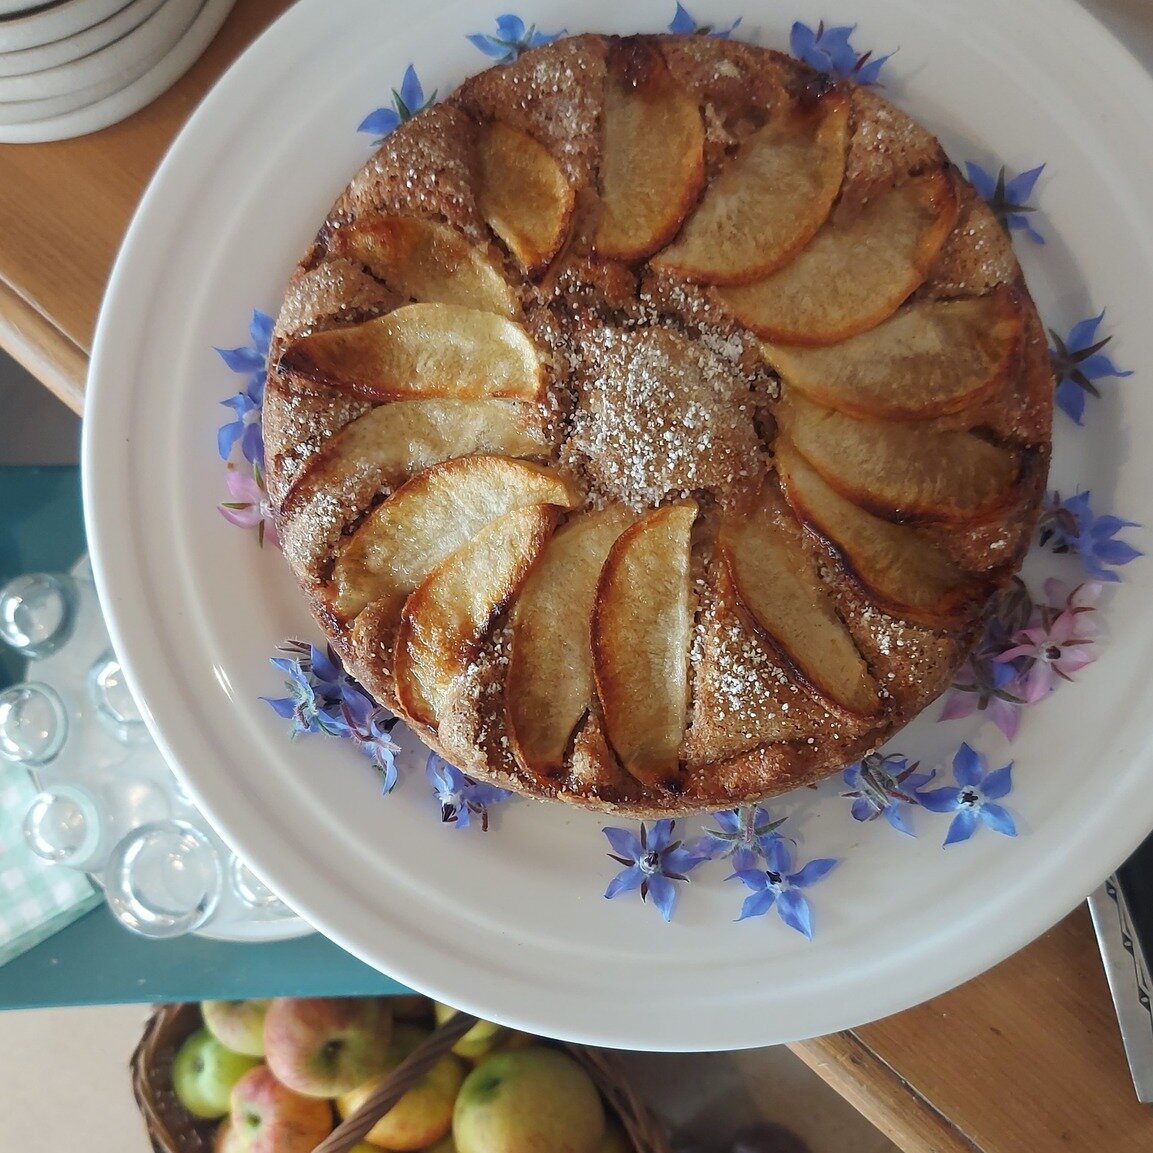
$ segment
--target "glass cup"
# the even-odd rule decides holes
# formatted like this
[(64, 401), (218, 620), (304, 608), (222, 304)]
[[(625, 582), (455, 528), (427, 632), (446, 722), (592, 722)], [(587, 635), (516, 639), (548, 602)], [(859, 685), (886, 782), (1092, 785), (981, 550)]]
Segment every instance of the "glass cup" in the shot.
[(236, 855), (232, 855), (228, 869), (230, 890), (250, 913), (262, 919), (273, 919), (296, 916), (294, 911), (287, 905)]
[(101, 803), (87, 790), (71, 785), (61, 784), (38, 793), (26, 813), (22, 827), (25, 840), (31, 850), (42, 859), (76, 869), (88, 871), (98, 866), (107, 853), (109, 839), (107, 822), (101, 817)]
[(28, 659), (39, 659), (50, 655), (62, 647), (71, 636), (76, 618), (79, 595), (76, 583), (70, 576), (62, 574), (32, 573), (14, 578), (0, 589), (0, 639)]
[(118, 659), (109, 648), (91, 666), (87, 679), (88, 695), (101, 722), (122, 744), (144, 744), (149, 738), (148, 731), (134, 699), (129, 690)]
[(11, 686), (0, 694), (0, 756), (27, 767), (40, 767), (52, 761), (63, 747), (68, 731), (68, 716), (61, 698), (50, 685), (30, 681)]
[(127, 835), (114, 847), (102, 876), (107, 904), (121, 924), (142, 936), (159, 939), (178, 936), (198, 929), (212, 917), (223, 891), (223, 866), (217, 848), (203, 832), (185, 821), (170, 820), (146, 823)]

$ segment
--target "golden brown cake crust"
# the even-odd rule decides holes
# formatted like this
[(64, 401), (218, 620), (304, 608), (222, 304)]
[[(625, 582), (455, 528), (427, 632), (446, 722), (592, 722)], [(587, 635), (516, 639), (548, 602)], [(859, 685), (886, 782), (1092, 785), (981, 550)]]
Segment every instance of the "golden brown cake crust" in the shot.
[[(705, 36), (561, 39), (480, 74), (391, 133), (338, 199), (291, 279), (275, 328), (264, 416), (267, 477), (286, 557), (316, 618), (352, 673), (435, 749), (466, 771), (531, 796), (642, 816), (735, 806), (818, 780), (880, 745), (943, 691), (974, 642), (984, 601), (1015, 573), (1032, 536), (1047, 474), (1053, 389), (1044, 335), (1006, 233), (926, 130), (871, 89), (829, 82), (790, 56)], [(908, 336), (961, 399), (945, 406), (911, 381)], [(948, 340), (980, 340), (989, 369), (959, 380)], [(526, 539), (477, 555), (510, 516), (536, 526)], [(875, 392), (849, 415), (834, 398), (865, 383)], [(838, 350), (832, 382), (808, 358), (813, 348)], [(899, 455), (911, 429), (937, 456)], [(978, 302), (960, 330), (951, 302)], [(509, 700), (513, 677), (533, 692)]]

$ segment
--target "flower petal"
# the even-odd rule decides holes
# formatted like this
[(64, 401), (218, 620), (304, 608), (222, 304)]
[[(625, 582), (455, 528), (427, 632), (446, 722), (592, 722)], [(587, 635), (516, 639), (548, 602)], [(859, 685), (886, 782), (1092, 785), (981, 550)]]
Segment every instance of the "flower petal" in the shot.
[(807, 899), (798, 891), (790, 889), (781, 893), (777, 906), (780, 917), (785, 924), (804, 935), (808, 939), (812, 940), (812, 925), (811, 910)]
[(981, 786), (982, 797), (993, 800), (999, 800), (1006, 796), (1012, 789), (1012, 775), (1013, 761), (1006, 765), (988, 774)]
[(652, 898), (652, 902), (666, 922), (671, 920), (677, 897), (676, 887), (673, 882), (664, 876), (657, 874), (649, 877), (649, 893)]
[(837, 859), (824, 859), (813, 859), (795, 873), (789, 875), (788, 879), (791, 885), (798, 888), (806, 887), (817, 882), (827, 875), (841, 862)]
[(606, 827), (601, 830), (618, 856), (636, 861), (642, 854), (639, 838), (632, 830), (616, 827)]
[(979, 810), (980, 817), (986, 825), (998, 832), (1008, 836), (1017, 836), (1017, 830), (1013, 819), (1006, 809), (996, 803), (985, 803)]
[(957, 807), (960, 795), (960, 790), (952, 786), (945, 786), (939, 788), (917, 793), (917, 798), (921, 805), (930, 811), (942, 813), (954, 811)]
[(979, 785), (985, 774), (985, 767), (984, 758), (966, 742), (962, 742), (954, 756), (952, 766), (955, 778), (961, 786), (974, 786)]
[(605, 891), (604, 895), (605, 899), (611, 899), (622, 893), (638, 889), (645, 878), (645, 873), (635, 865), (623, 870), (612, 879)]
[(400, 116), (393, 108), (381, 107), (370, 113), (358, 126), (357, 131), (370, 134), (376, 137), (384, 137), (390, 134), (399, 126)]
[(976, 828), (979, 818), (977, 808), (967, 808), (959, 810), (950, 825), (947, 836), (943, 844), (946, 846), (969, 839)]
[(740, 921), (752, 917), (764, 915), (774, 904), (776, 900), (776, 893), (771, 889), (767, 888), (761, 891), (753, 893), (744, 899), (739, 916), (735, 920)]

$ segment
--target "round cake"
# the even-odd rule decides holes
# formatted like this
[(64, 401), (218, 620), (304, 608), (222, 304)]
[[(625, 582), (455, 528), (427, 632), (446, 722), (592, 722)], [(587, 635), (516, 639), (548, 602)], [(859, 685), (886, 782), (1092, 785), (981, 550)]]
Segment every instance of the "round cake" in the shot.
[(941, 693), (976, 641), (983, 605), (1016, 572), (1035, 526), (1049, 459), (1052, 385), (1046, 341), (1005, 231), (928, 132), (870, 88), (832, 79), (781, 53), (710, 37), (577, 35), (478, 74), (392, 132), (336, 202), (291, 279), (275, 328), (264, 411), (267, 481), (286, 557), (319, 624), (353, 676), (462, 771), (532, 796), (643, 816), (737, 806), (819, 780), (879, 746)]

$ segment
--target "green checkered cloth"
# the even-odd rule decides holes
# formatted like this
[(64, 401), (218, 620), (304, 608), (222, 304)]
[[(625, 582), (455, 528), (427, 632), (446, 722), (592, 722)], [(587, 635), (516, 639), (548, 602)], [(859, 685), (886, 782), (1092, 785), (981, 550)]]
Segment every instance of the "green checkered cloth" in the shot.
[(22, 832), (23, 821), (37, 790), (27, 770), (0, 757), (0, 966), (6, 963), (62, 929), (99, 903), (101, 899), (99, 892), (81, 871), (44, 861), (27, 847)]

